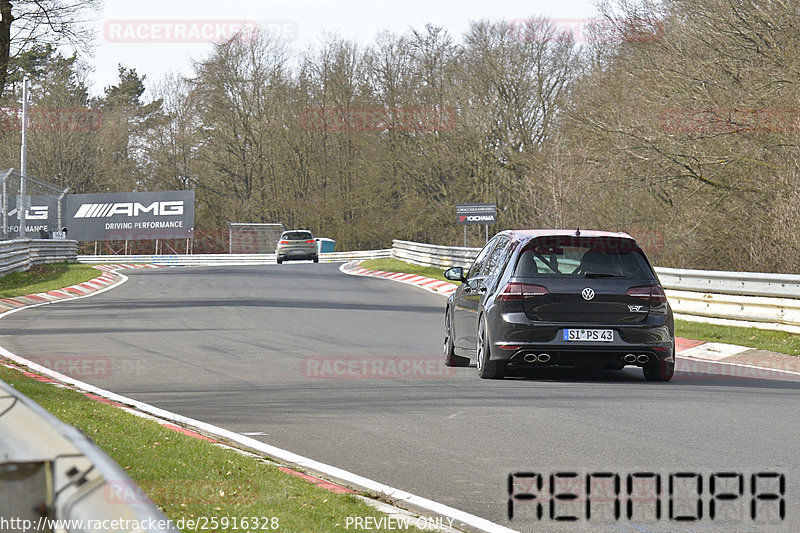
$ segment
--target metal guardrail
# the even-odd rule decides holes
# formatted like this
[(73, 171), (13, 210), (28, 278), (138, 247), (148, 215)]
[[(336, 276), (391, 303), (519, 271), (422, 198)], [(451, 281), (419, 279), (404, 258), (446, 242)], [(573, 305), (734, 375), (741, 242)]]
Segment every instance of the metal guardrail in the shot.
[[(64, 423), (6, 383), (0, 380), (0, 517), (7, 520), (15, 518), (21, 530), (60, 531), (65, 529), (54, 528), (52, 520), (74, 520), (70, 532), (98, 531), (96, 524), (116, 522), (115, 531), (159, 533), (164, 532), (177, 533), (178, 529), (144, 494), (123, 470), (85, 435), (77, 429)], [(22, 527), (25, 519), (30, 527)]]
[(759, 296), (789, 298), (800, 298), (800, 275), (721, 271), (711, 271), (665, 268), (658, 267), (656, 270), (662, 283), (665, 288), (702, 292), (749, 296)]
[[(123, 264), (146, 263), (171, 266), (202, 266), (225, 265), (249, 265), (276, 264), (276, 254), (179, 254), (161, 255), (83, 255), (77, 256), (77, 261), (81, 263), (94, 264)], [(320, 262), (343, 262), (364, 259), (386, 258), (391, 257), (392, 249), (342, 252), (319, 253)]]
[[(676, 313), (694, 316), (800, 327), (800, 275), (692, 270), (656, 267), (656, 271)], [(320, 262), (333, 262), (392, 257), (419, 265), (447, 268), (453, 266), (469, 267), (481, 248), (441, 246), (394, 239), (392, 249), (320, 254)], [(206, 255), (118, 256), (79, 256), (78, 261), (88, 263), (134, 263), (143, 262), (168, 265), (259, 264), (276, 263), (274, 254), (210, 254)]]
[(16, 241), (0, 241), (0, 276), (13, 271), (27, 270), (30, 266), (30, 247), (28, 242), (20, 240)]
[(398, 240), (393, 240), (392, 256), (401, 260), (424, 266), (431, 266), (447, 268), (455, 266), (469, 267), (479, 252), (480, 248), (442, 246)]
[(17, 239), (19, 240), (0, 241), (0, 277), (10, 272), (27, 270), (33, 265), (48, 263), (75, 262), (77, 257), (77, 242), (68, 240), (32, 239)]

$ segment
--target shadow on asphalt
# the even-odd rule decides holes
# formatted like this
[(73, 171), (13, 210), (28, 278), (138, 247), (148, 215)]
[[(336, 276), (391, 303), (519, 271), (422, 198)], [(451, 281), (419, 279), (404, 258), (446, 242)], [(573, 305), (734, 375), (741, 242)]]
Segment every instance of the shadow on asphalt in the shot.
[(267, 299), (261, 298), (241, 299), (237, 298), (201, 299), (187, 299), (177, 300), (116, 300), (112, 303), (105, 302), (81, 301), (81, 309), (107, 309), (111, 307), (120, 307), (127, 310), (134, 309), (169, 309), (192, 308), (227, 307), (278, 308), (378, 311), (443, 314), (443, 307), (423, 305), (404, 305), (387, 303), (377, 304), (359, 302), (287, 299)]
[(739, 367), (721, 367), (732, 369), (740, 374), (721, 374), (705, 372), (689, 372), (677, 370), (672, 380), (667, 383), (649, 382), (645, 380), (640, 370), (631, 368), (619, 371), (596, 369), (579, 369), (571, 367), (545, 367), (539, 368), (509, 370), (506, 379), (536, 382), (593, 383), (639, 383), (654, 387), (689, 386), (716, 386), (749, 388), (800, 389), (800, 376), (783, 375), (766, 369), (762, 370), (743, 369)]

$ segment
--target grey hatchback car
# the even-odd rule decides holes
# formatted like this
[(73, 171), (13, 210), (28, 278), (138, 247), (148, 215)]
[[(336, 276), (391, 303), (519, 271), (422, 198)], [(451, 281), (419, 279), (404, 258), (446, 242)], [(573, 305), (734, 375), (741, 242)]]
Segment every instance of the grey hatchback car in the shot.
[(295, 260), (311, 260), (316, 263), (319, 261), (317, 243), (310, 231), (306, 230), (290, 230), (282, 233), (277, 243), (276, 249), (277, 263), (280, 264), (284, 261)]
[(476, 358), (479, 377), (487, 379), (502, 378), (511, 367), (538, 367), (550, 365), (620, 369), (628, 365), (640, 367), (648, 381), (668, 381), (673, 377), (675, 348), (673, 314), (661, 285), (651, 265), (634, 239), (625, 233), (573, 230), (502, 231), (491, 239), (468, 270), (458, 267), (446, 270), (445, 278), (463, 282), (449, 298), (445, 315), (444, 361), (447, 366), (466, 366)]

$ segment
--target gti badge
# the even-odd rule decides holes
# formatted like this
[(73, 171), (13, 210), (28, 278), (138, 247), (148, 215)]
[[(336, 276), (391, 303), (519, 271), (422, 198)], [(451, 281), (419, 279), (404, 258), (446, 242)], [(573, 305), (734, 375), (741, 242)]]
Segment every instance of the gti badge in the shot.
[(647, 311), (643, 305), (628, 305), (629, 311), (632, 312), (645, 312)]
[(593, 289), (587, 287), (583, 289), (581, 293), (583, 298), (588, 301), (593, 299), (595, 295), (595, 293)]

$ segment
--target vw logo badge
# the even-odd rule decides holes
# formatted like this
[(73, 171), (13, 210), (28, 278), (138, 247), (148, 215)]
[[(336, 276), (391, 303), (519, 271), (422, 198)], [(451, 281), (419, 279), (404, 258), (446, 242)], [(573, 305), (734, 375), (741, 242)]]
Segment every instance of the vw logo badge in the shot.
[(594, 290), (590, 288), (584, 288), (581, 293), (583, 298), (586, 300), (591, 300), (594, 298), (595, 294)]

